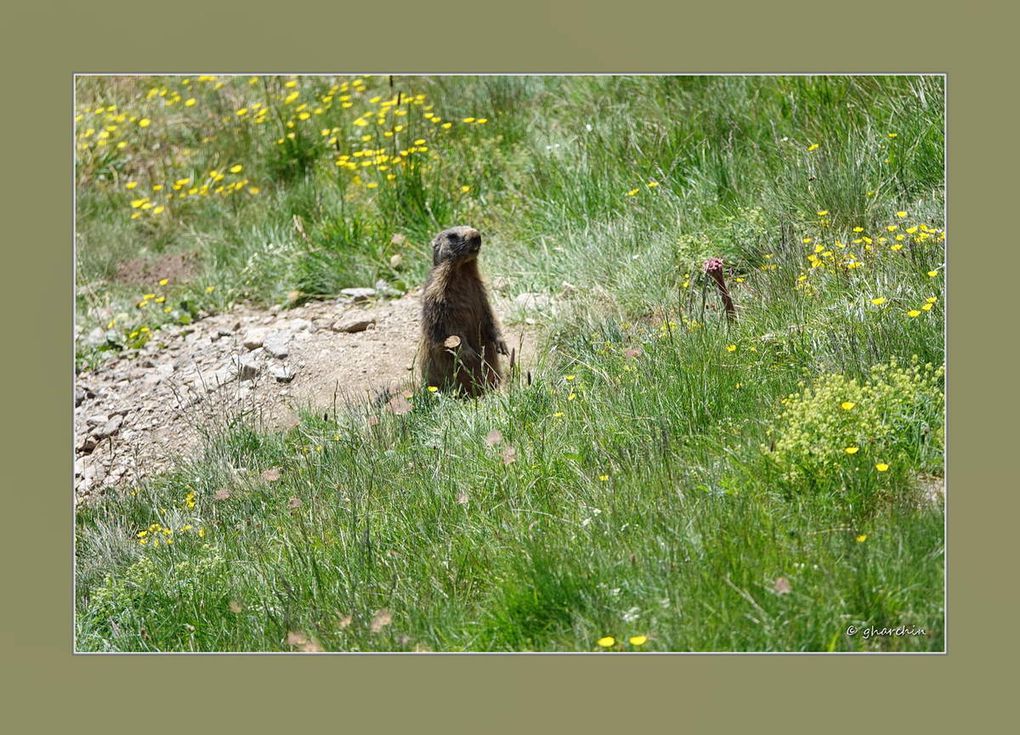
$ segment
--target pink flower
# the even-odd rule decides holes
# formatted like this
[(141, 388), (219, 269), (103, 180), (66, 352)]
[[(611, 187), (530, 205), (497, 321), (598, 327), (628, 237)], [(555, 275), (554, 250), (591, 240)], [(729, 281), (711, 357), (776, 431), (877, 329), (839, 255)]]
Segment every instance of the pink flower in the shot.
[(723, 259), (716, 257), (711, 257), (704, 262), (704, 269), (706, 273), (723, 269)]

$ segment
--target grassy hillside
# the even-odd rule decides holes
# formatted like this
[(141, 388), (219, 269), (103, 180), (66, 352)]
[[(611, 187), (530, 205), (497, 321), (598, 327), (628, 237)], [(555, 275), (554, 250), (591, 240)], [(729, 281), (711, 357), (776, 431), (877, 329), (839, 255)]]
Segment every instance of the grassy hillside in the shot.
[[(427, 239), (450, 224), (468, 223), (483, 231), (482, 270), (505, 278), (511, 294), (544, 290), (559, 299), (533, 376), (476, 402), (418, 389), (406, 414), (371, 407), (307, 419), (286, 435), (240, 424), (176, 471), (77, 513), (77, 643), (80, 650), (937, 650), (943, 649), (943, 510), (924, 493), (941, 475), (943, 443), (943, 90), (941, 78), (536, 77), (228, 78), (79, 79), (77, 98), (79, 331), (79, 362), (87, 366), (155, 338), (166, 322), (185, 322), (239, 300), (288, 305), (383, 278), (401, 288), (416, 285), (427, 273)], [(703, 263), (720, 256), (739, 318), (729, 324)], [(847, 636), (846, 629), (903, 625), (926, 635)]]

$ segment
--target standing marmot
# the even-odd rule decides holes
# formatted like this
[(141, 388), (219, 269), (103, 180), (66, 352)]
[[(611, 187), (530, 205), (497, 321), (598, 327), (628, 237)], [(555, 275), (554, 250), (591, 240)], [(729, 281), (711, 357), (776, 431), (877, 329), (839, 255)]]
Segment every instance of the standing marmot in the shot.
[(491, 307), (478, 269), (477, 258), (481, 245), (481, 234), (471, 227), (461, 226), (444, 230), (433, 239), (433, 265), (427, 280), (423, 296), (422, 327), (422, 374), (425, 384), (445, 388), (454, 388), (472, 397), (500, 383), (499, 354), (507, 355), (508, 351)]

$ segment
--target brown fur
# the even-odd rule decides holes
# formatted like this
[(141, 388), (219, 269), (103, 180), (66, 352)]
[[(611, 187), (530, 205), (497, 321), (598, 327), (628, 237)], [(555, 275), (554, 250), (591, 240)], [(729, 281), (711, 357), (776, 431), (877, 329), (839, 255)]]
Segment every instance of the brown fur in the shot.
[(421, 358), (423, 383), (474, 396), (499, 385), (501, 379), (499, 355), (508, 353), (478, 269), (477, 255), (481, 242), (479, 233), (470, 227), (456, 227), (439, 233), (433, 243), (433, 265), (426, 283), (423, 297)]

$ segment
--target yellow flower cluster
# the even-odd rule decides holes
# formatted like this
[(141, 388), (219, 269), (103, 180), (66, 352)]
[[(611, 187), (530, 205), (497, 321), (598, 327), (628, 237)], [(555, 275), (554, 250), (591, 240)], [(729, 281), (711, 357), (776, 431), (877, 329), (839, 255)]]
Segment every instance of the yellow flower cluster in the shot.
[[(888, 363), (872, 366), (867, 380), (860, 382), (840, 374), (822, 375), (800, 393), (791, 395), (784, 400), (784, 409), (771, 431), (775, 443), (770, 455), (790, 481), (795, 481), (809, 475), (817, 478), (870, 465), (877, 457), (880, 461), (876, 467), (880, 472), (888, 469), (886, 458), (902, 451), (917, 433), (918, 424), (927, 423), (934, 445), (941, 447), (943, 441), (941, 416), (944, 409), (944, 395), (940, 387), (945, 368), (912, 361), (910, 367), (902, 366), (894, 359)], [(862, 459), (859, 464), (846, 465), (847, 458)]]
[[(244, 170), (243, 164), (234, 164), (223, 170), (213, 168), (199, 184), (191, 177), (178, 178), (167, 184), (157, 183), (151, 185), (150, 193), (130, 200), (130, 205), (132, 210), (131, 219), (138, 219), (146, 212), (152, 215), (159, 215), (167, 211), (172, 200), (182, 201), (190, 198), (214, 196), (226, 197), (246, 190), (252, 196), (259, 194), (261, 190), (258, 186), (250, 186), (249, 178), (239, 176)], [(135, 179), (125, 183), (124, 188), (134, 194), (139, 185)]]
[(180, 526), (175, 530), (158, 522), (154, 522), (144, 529), (135, 534), (139, 544), (145, 546), (157, 547), (161, 545), (170, 546), (174, 545), (175, 539), (181, 535), (192, 533), (199, 538), (203, 538), (207, 535), (204, 527), (195, 528), (191, 523), (186, 523)]
[[(945, 231), (922, 223), (911, 224), (900, 233), (900, 224), (893, 223), (883, 227), (882, 232), (875, 234), (865, 234), (865, 227), (858, 226), (852, 227), (852, 238), (833, 238), (827, 242), (821, 242), (817, 237), (809, 236), (802, 237), (802, 243), (807, 246), (809, 252), (805, 256), (808, 267), (798, 275), (795, 288), (806, 295), (814, 295), (818, 290), (808, 281), (812, 273), (829, 270), (840, 271), (853, 271), (865, 267), (869, 260), (876, 257), (883, 251), (898, 252), (907, 244), (917, 245), (942, 243), (945, 239)], [(907, 217), (909, 213), (899, 210), (895, 215), (899, 220)], [(830, 214), (827, 210), (820, 210), (816, 213), (821, 216)], [(935, 270), (928, 274), (933, 277), (938, 275)]]

